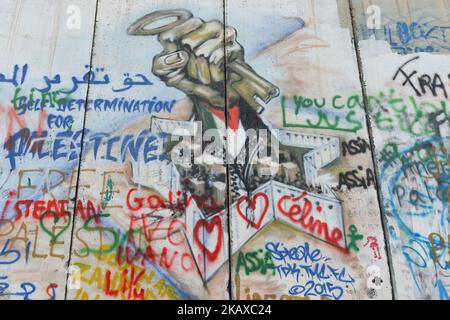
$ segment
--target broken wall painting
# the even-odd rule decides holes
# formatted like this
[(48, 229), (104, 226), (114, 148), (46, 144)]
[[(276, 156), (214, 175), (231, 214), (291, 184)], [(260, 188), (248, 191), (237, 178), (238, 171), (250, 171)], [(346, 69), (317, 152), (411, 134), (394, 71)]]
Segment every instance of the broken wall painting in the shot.
[[(447, 195), (448, 119), (446, 88), (436, 83), (439, 70), (448, 68), (445, 36), (439, 45), (433, 36), (434, 53), (405, 52), (385, 39), (379, 28), (394, 28), (390, 19), (382, 18), (378, 29), (367, 29), (367, 3), (356, 1), (251, 1), (84, 1), (73, 2), (41, 1), (7, 2), (2, 15), (13, 27), (2, 26), (0, 35), (5, 38), (0, 75), (0, 90), (5, 126), (0, 127), (3, 142), (0, 178), (1, 194), (0, 255), (1, 297), (7, 299), (292, 299), (447, 299), (448, 223)], [(386, 94), (388, 84), (390, 94), (407, 95), (416, 113), (412, 124), (410, 109), (391, 105), (400, 101)], [(401, 22), (406, 18), (403, 9), (393, 10), (389, 2), (379, 2), (379, 8)], [(409, 164), (417, 157), (426, 168), (440, 159), (434, 174)], [(435, 1), (407, 8), (422, 13), (435, 10)], [(44, 40), (48, 44), (38, 53), (19, 49)], [(424, 67), (417, 85), (408, 66)], [(84, 19), (80, 29), (72, 19), (78, 11)], [(439, 21), (439, 30), (446, 33), (445, 15)], [(420, 47), (418, 38), (407, 45)]]

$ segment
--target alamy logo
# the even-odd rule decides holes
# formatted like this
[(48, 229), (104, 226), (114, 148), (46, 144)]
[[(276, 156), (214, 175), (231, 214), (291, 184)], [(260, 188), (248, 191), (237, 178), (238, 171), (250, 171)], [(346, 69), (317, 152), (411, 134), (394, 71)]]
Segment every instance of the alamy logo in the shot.
[(66, 25), (69, 30), (80, 30), (81, 28), (81, 10), (79, 6), (75, 5), (69, 5), (67, 8), (66, 12), (67, 16)]
[(69, 276), (67, 286), (68, 289), (70, 290), (74, 289), (77, 290), (81, 288), (81, 271), (79, 267), (74, 265), (71, 265), (68, 270)]
[(375, 5), (369, 5), (366, 10), (366, 14), (368, 15), (366, 23), (368, 29), (381, 29), (381, 10), (379, 6)]

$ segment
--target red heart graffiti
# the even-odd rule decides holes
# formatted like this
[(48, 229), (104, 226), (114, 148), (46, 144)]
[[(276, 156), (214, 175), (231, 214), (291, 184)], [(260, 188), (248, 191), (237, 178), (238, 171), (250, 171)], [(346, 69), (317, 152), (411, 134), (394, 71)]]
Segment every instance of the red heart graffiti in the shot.
[[(252, 200), (251, 200), (246, 196), (244, 196), (240, 197), (237, 203), (237, 209), (240, 216), (254, 228), (259, 229), (264, 218), (268, 210), (269, 204), (269, 200), (267, 194), (262, 192), (259, 192), (253, 196)], [(256, 223), (248, 218), (241, 210), (241, 203), (245, 201), (247, 201), (250, 207), (253, 211), (255, 211), (256, 205), (256, 201), (258, 197), (262, 197), (264, 200), (264, 208), (262, 213), (259, 218), (259, 219)]]
[[(196, 224), (194, 228), (194, 240), (197, 245), (202, 251), (206, 253), (206, 256), (209, 261), (215, 261), (221, 249), (222, 245), (222, 241), (223, 235), (221, 219), (217, 216), (209, 221), (205, 220), (199, 220)], [(212, 252), (200, 241), (199, 236), (199, 232), (203, 226), (208, 234), (211, 234), (214, 228), (217, 224), (218, 230), (218, 237), (217, 242), (215, 248)]]

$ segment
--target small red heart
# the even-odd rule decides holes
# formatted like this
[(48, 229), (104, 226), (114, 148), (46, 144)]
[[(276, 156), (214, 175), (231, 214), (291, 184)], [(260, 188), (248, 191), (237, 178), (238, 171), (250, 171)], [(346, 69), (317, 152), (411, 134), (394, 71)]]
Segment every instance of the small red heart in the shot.
[[(196, 224), (194, 228), (194, 240), (197, 245), (202, 251), (206, 253), (206, 256), (209, 261), (215, 261), (221, 249), (222, 245), (223, 233), (221, 220), (218, 215), (213, 218), (209, 221), (205, 220), (199, 220)], [(211, 252), (202, 242), (199, 237), (199, 232), (203, 226), (208, 234), (212, 233), (216, 224), (218, 228), (218, 237), (216, 245), (214, 251)]]
[[(253, 196), (252, 200), (251, 200), (246, 196), (244, 196), (240, 197), (237, 203), (237, 209), (240, 216), (254, 228), (259, 229), (264, 218), (268, 210), (269, 204), (269, 200), (267, 194), (262, 192), (259, 192)], [(258, 197), (262, 197), (264, 200), (264, 208), (262, 213), (257, 223), (251, 220), (243, 213), (242, 212), (240, 207), (242, 202), (246, 201), (249, 203), (250, 207), (253, 211), (255, 211), (256, 205), (256, 201)]]

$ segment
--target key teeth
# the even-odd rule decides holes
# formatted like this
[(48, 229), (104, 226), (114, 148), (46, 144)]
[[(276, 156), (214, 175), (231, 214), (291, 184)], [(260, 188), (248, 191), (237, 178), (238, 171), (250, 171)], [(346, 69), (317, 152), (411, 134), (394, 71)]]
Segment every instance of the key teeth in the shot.
[(260, 107), (257, 111), (256, 109), (256, 113), (259, 115), (260, 115), (264, 112), (265, 108), (261, 106)]

